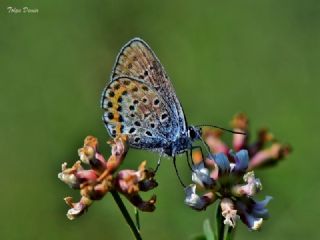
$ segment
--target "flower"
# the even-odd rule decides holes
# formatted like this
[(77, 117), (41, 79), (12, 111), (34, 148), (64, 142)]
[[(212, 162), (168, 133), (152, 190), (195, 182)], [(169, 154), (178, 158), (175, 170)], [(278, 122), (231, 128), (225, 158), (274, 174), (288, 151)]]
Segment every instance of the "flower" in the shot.
[[(67, 168), (67, 163), (62, 163), (62, 171), (58, 174), (58, 178), (72, 188), (80, 190), (81, 198), (76, 204), (71, 197), (66, 197), (65, 202), (72, 208), (68, 210), (67, 217), (71, 220), (83, 214), (94, 201), (102, 199), (109, 191), (116, 191), (124, 195), (131, 203), (142, 211), (154, 211), (155, 207), (156, 197), (153, 195), (148, 201), (144, 201), (140, 196), (140, 191), (148, 191), (156, 187), (157, 183), (154, 178), (154, 174), (153, 170), (146, 169), (146, 161), (141, 163), (137, 171), (129, 169), (117, 171), (125, 158), (128, 148), (126, 136), (119, 136), (108, 143), (112, 146), (111, 155), (107, 161), (104, 157), (98, 150), (98, 141), (95, 137), (89, 136), (84, 139), (84, 146), (78, 150), (79, 159), (71, 168)], [(83, 164), (89, 165), (90, 169), (84, 169)]]
[[(218, 199), (220, 199), (221, 214), (224, 218), (224, 224), (235, 227), (237, 219), (241, 219), (251, 230), (257, 230), (261, 227), (263, 220), (268, 218), (268, 211), (265, 207), (272, 197), (266, 197), (264, 201), (258, 202), (252, 198), (263, 188), (260, 180), (256, 178), (253, 171), (247, 172), (249, 164), (249, 156), (247, 150), (241, 150), (236, 153), (231, 151), (227, 154), (223, 153), (209, 154), (205, 161), (197, 164), (193, 168), (192, 179), (194, 183), (189, 185), (185, 190), (186, 195), (185, 199), (185, 203), (192, 208), (199, 211), (204, 210)], [(204, 195), (198, 196), (197, 190), (205, 191)]]
[[(257, 140), (251, 144), (249, 141), (250, 134), (249, 130), (249, 121), (247, 116), (243, 112), (235, 115), (231, 123), (234, 131), (239, 132), (243, 132), (246, 134), (233, 134), (232, 144), (232, 148), (236, 151), (243, 149), (248, 150), (249, 158), (249, 162), (248, 171), (252, 170), (262, 167), (275, 164), (279, 162), (279, 160), (284, 159), (292, 150), (291, 146), (287, 144), (283, 144), (277, 141), (273, 135), (266, 128), (262, 128), (258, 131), (257, 136)], [(208, 129), (204, 131), (204, 139), (208, 146), (213, 153), (217, 153), (221, 152), (228, 155), (231, 148), (221, 139), (223, 132), (219, 129)]]
[(201, 197), (196, 194), (196, 186), (195, 184), (191, 184), (185, 188), (185, 192), (186, 196), (185, 200), (185, 204), (196, 210), (204, 210), (205, 208), (216, 200), (215, 195), (213, 192), (209, 192), (201, 196)]

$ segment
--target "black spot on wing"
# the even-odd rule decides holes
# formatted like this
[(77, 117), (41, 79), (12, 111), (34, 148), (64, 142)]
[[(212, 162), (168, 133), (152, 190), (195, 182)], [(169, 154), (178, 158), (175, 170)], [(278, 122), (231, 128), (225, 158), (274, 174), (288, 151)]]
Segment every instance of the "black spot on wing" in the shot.
[(112, 91), (109, 92), (109, 97), (114, 97), (115, 95), (116, 94)]
[(109, 112), (108, 113), (108, 117), (111, 121), (114, 117), (113, 113)]
[(134, 125), (139, 127), (140, 125), (141, 127), (141, 122), (140, 121), (136, 121), (135, 120)]
[(129, 133), (133, 133), (137, 130), (133, 127), (131, 127), (129, 131)]
[(146, 131), (145, 133), (146, 135), (151, 137), (152, 136), (153, 136), (151, 132), (150, 131)]

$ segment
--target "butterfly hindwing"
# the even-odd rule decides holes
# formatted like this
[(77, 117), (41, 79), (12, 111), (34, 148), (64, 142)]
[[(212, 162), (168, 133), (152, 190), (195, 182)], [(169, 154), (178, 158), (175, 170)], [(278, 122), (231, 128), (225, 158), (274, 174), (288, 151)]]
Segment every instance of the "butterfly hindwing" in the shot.
[(130, 41), (123, 47), (118, 55), (111, 77), (111, 81), (118, 77), (125, 76), (131, 77), (138, 79), (157, 90), (160, 96), (161, 95), (168, 106), (170, 106), (176, 117), (179, 125), (178, 128), (183, 135), (186, 131), (186, 122), (182, 108), (177, 98), (173, 87), (163, 67), (158, 59), (151, 49), (143, 40), (138, 38), (135, 38)]
[(115, 136), (118, 134), (128, 134), (130, 145), (134, 147), (150, 149), (157, 151), (157, 149), (163, 149), (170, 140), (174, 139), (177, 134), (178, 128), (178, 122), (174, 116), (174, 112), (168, 106), (161, 95), (154, 88), (139, 80), (129, 77), (118, 77), (113, 80), (106, 88), (103, 93), (102, 102), (102, 107), (105, 111), (103, 118), (106, 126), (111, 136)]

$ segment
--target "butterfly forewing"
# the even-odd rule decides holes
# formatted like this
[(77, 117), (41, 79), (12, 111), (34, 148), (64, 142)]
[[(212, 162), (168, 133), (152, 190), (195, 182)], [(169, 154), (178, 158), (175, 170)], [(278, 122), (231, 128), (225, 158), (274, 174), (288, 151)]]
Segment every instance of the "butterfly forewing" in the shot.
[(185, 119), (183, 111), (181, 106), (176, 96), (175, 92), (171, 83), (165, 71), (160, 62), (149, 46), (142, 40), (138, 38), (134, 38), (125, 45), (121, 50), (118, 56), (115, 64), (113, 70), (111, 77), (111, 82), (118, 77), (128, 76), (133, 78), (138, 79), (157, 90), (164, 100), (168, 106), (170, 106), (176, 117), (178, 122), (178, 128), (181, 134), (185, 133), (187, 128)]
[(129, 142), (131, 146), (139, 148), (151, 149), (157, 151), (161, 151), (172, 139), (178, 132), (178, 122), (171, 108), (166, 103), (161, 95), (154, 88), (139, 80), (129, 77), (118, 77), (113, 80), (106, 88), (103, 93), (102, 106), (105, 111), (103, 118), (110, 135), (114, 137), (119, 134), (127, 134), (129, 138)]

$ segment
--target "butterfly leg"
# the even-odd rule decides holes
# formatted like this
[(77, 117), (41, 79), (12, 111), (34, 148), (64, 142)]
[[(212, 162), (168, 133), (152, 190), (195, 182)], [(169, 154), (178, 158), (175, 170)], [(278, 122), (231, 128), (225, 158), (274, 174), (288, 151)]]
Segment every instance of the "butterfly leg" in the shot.
[(176, 164), (176, 158), (174, 155), (173, 160), (173, 162), (177, 177), (178, 177), (179, 181), (183, 188), (187, 187), (186, 186), (181, 179), (181, 178), (178, 172)]
[[(210, 147), (208, 145), (200, 135), (200, 139), (203, 144), (204, 145), (207, 152), (209, 155), (211, 152)], [(202, 153), (202, 148), (201, 151)]]
[[(191, 166), (189, 158), (189, 151), (186, 151), (186, 155), (187, 163), (191, 171), (193, 172), (193, 165), (194, 165), (192, 161), (192, 166)], [(192, 158), (192, 149), (190, 149), (190, 150), (191, 160)]]
[(162, 154), (161, 152), (158, 160), (157, 165), (154, 172), (155, 174), (157, 172), (160, 166), (162, 157), (163, 156), (163, 152)]

